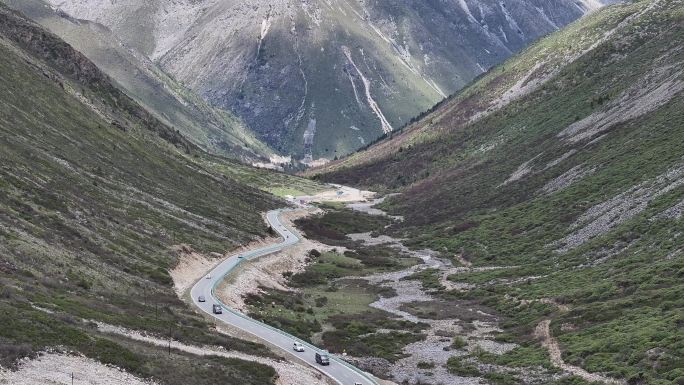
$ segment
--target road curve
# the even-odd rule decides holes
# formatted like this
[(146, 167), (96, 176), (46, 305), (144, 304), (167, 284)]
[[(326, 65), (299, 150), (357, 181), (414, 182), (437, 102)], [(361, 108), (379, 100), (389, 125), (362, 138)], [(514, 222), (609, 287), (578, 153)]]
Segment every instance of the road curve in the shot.
[[(367, 374), (337, 357), (330, 355), (331, 361), (330, 366), (321, 366), (315, 363), (314, 353), (322, 350), (284, 332), (263, 323), (250, 318), (243, 314), (224, 305), (215, 294), (215, 289), (222, 280), (244, 261), (261, 257), (282, 250), (299, 242), (301, 237), (297, 231), (284, 225), (280, 221), (279, 215), (292, 209), (280, 209), (267, 212), (267, 220), (271, 227), (283, 238), (280, 243), (235, 255), (225, 260), (194, 285), (191, 290), (192, 301), (199, 309), (220, 321), (254, 335), (283, 350), (286, 355), (294, 355), (341, 385), (353, 385), (357, 383), (365, 385), (378, 385), (378, 383)], [(292, 348), (295, 341), (300, 342), (305, 346), (306, 351), (300, 353), (294, 352)], [(213, 314), (212, 308), (213, 304), (219, 304), (223, 309), (223, 314)], [(207, 302), (198, 302), (199, 296), (204, 296)]]

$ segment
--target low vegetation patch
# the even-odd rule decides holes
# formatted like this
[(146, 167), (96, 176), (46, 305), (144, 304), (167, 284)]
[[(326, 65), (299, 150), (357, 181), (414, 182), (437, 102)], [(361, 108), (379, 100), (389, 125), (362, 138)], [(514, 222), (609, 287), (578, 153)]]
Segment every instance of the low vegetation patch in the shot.
[(402, 279), (409, 280), (417, 280), (421, 282), (424, 289), (428, 291), (441, 291), (446, 288), (440, 283), (439, 273), (439, 269), (424, 269), (408, 276)]
[(450, 358), (447, 362), (446, 366), (449, 372), (456, 375), (464, 377), (475, 377), (480, 375), (480, 371), (478, 370), (477, 366), (467, 361), (465, 357), (454, 356)]
[(404, 257), (398, 254), (397, 250), (379, 246), (363, 247), (355, 251), (348, 251), (343, 254), (337, 252), (309, 253), (308, 259), (309, 264), (303, 272), (288, 275), (288, 285), (296, 288), (313, 287), (327, 284), (338, 278), (362, 276), (380, 272), (398, 270), (412, 265), (416, 262), (414, 258)]
[(531, 342), (500, 355), (489, 353), (480, 349), (475, 352), (475, 356), (479, 362), (511, 367), (542, 367), (548, 370), (554, 369), (550, 361), (548, 352), (544, 348), (537, 344)]
[[(352, 315), (342, 314), (330, 318), (330, 324), (336, 329), (323, 333), (323, 339), (324, 345), (333, 351), (346, 351), (354, 356), (365, 357), (381, 357), (393, 362), (405, 356), (402, 352), (403, 347), (411, 343), (423, 340), (425, 336), (421, 333), (428, 325), (390, 319), (388, 314), (380, 312), (366, 312)], [(378, 330), (386, 331), (378, 334)]]
[[(366, 356), (381, 357), (393, 361), (402, 357), (402, 348), (408, 344), (424, 339), (423, 331), (427, 325), (395, 320), (389, 314), (368, 307), (381, 295), (390, 296), (395, 293), (388, 293), (387, 289), (369, 285), (367, 281), (350, 279), (336, 282), (334, 286), (322, 285), (305, 287), (296, 292), (287, 292), (262, 288), (261, 294), (248, 296), (246, 302), (250, 307), (250, 316), (272, 325), (313, 343), (321, 343), (328, 351), (340, 353), (345, 352), (357, 356)], [(389, 332), (376, 334), (381, 329)]]
[(323, 215), (305, 218), (295, 221), (296, 226), (310, 239), (314, 239), (326, 244), (344, 246), (348, 244), (347, 234), (362, 233), (378, 231), (393, 223), (392, 219), (384, 216), (371, 215), (355, 211), (345, 208), (336, 208), (328, 207)]

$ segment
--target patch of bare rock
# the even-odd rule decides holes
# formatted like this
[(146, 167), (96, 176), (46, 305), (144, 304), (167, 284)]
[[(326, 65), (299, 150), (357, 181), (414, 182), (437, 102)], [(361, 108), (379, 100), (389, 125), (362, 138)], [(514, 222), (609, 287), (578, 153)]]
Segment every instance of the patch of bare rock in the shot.
[(43, 352), (36, 359), (25, 358), (20, 361), (16, 371), (9, 370), (0, 368), (0, 384), (15, 385), (43, 385), (47, 384), (56, 385), (119, 385), (123, 384), (132, 385), (156, 385), (156, 382), (139, 378), (117, 367), (111, 366), (83, 356), (60, 352)]

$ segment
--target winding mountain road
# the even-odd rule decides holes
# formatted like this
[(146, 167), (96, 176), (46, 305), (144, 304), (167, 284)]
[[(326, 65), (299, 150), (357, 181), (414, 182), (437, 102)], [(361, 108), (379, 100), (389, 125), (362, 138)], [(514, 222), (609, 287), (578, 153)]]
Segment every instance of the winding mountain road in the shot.
[[(316, 352), (322, 352), (322, 350), (284, 332), (249, 317), (224, 305), (216, 296), (215, 289), (224, 278), (233, 271), (244, 261), (257, 258), (277, 252), (296, 244), (301, 240), (298, 232), (282, 224), (279, 217), (283, 213), (292, 209), (280, 209), (267, 212), (267, 221), (282, 238), (280, 243), (235, 255), (225, 260), (211, 271), (208, 275), (197, 282), (191, 289), (191, 295), (193, 302), (199, 309), (220, 321), (254, 335), (263, 340), (283, 350), (286, 354), (295, 356), (318, 370), (341, 385), (353, 385), (357, 383), (365, 385), (378, 385), (378, 383), (367, 374), (334, 355), (330, 355), (330, 366), (323, 366), (316, 364), (314, 356)], [(307, 351), (298, 353), (293, 351), (293, 342), (301, 342)], [(214, 314), (211, 307), (215, 304), (220, 304), (223, 310), (223, 314)], [(207, 301), (199, 303), (198, 299), (202, 295)]]

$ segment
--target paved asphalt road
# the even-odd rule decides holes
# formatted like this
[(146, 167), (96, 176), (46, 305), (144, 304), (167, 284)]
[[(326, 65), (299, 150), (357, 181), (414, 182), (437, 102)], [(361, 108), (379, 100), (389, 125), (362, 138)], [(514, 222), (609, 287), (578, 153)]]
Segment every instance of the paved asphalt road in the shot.
[[(315, 352), (321, 350), (286, 333), (252, 319), (222, 304), (214, 294), (214, 290), (223, 278), (239, 265), (242, 261), (256, 258), (276, 252), (300, 242), (299, 235), (296, 231), (285, 226), (279, 221), (279, 215), (286, 210), (282, 209), (268, 212), (267, 219), (272, 228), (282, 236), (283, 241), (278, 244), (254, 250), (230, 257), (215, 268), (204, 278), (195, 284), (191, 290), (191, 294), (194, 304), (208, 314), (221, 321), (250, 333), (282, 349), (287, 354), (295, 355), (341, 385), (353, 385), (357, 383), (365, 385), (378, 385), (368, 375), (331, 354), (331, 362), (329, 366), (323, 366), (316, 364), (314, 356)], [(305, 352), (294, 352), (292, 348), (295, 341), (304, 343)], [(223, 314), (213, 314), (212, 309), (213, 304), (220, 304), (223, 309)], [(206, 302), (198, 302), (199, 295), (206, 297)]]

